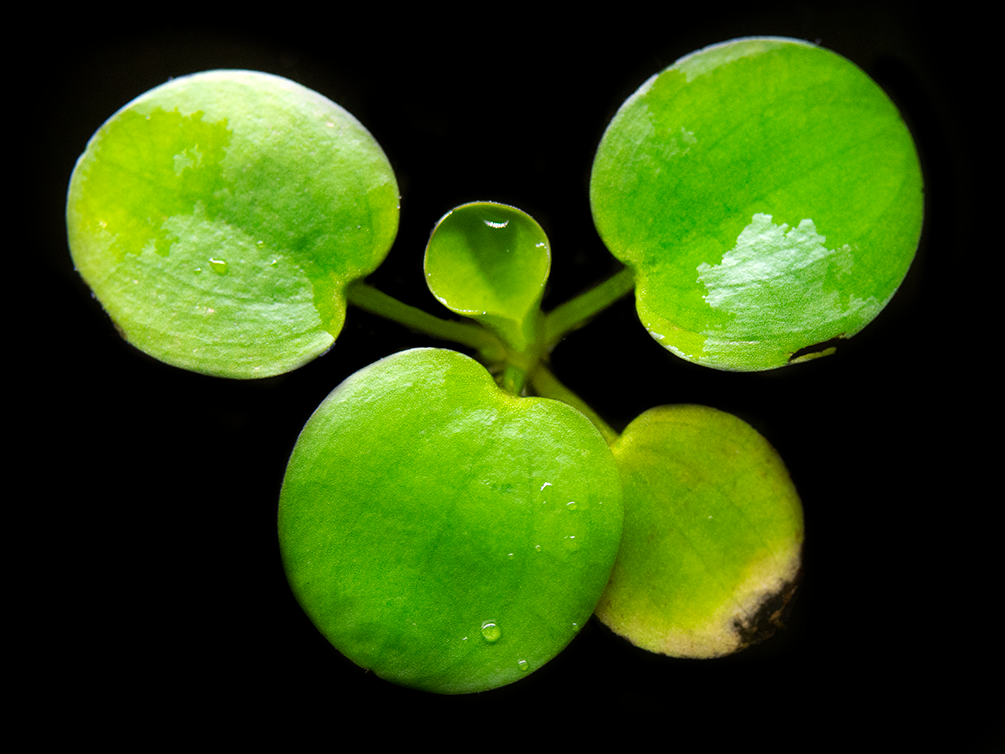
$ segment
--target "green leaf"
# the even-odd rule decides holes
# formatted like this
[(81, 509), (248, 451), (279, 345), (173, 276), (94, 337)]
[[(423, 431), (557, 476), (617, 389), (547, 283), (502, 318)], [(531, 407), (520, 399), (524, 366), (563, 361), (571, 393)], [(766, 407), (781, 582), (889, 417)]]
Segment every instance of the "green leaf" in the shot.
[(606, 584), (620, 541), (622, 513), (618, 470), (607, 444), (585, 416), (557, 400), (516, 397), (498, 388), (484, 368), (466, 356), (442, 349), (417, 349), (392, 355), (352, 375), (329, 395), (304, 427), (288, 464), (279, 504), (279, 535), (285, 571), (297, 600), (320, 631), (347, 657), (391, 682), (441, 693), (475, 692), (511, 683), (536, 670), (562, 649), (590, 616)]
[(779, 38), (748, 38), (724, 43), (690, 54), (644, 84), (620, 109), (601, 140), (591, 176), (591, 202), (597, 229), (613, 255), (636, 271), (638, 315), (652, 336), (678, 356), (721, 369), (760, 370), (786, 365), (796, 352), (837, 337), (850, 338), (872, 320), (892, 297), (908, 270), (919, 241), (923, 213), (922, 178), (914, 143), (895, 106), (867, 75), (843, 57), (801, 41)]
[(399, 198), (394, 174), (378, 143), (354, 117), (332, 101), (291, 81), (259, 72), (224, 70), (177, 78), (140, 96), (111, 117), (92, 138), (72, 173), (67, 200), (68, 241), (76, 267), (129, 343), (164, 362), (206, 374), (241, 378), (262, 377), (290, 371), (328, 350), (345, 322), (345, 286), (373, 271), (385, 257), (397, 232)]
[(625, 515), (622, 545), (609, 584), (597, 608), (597, 616), (614, 631), (646, 650), (681, 657), (713, 657), (728, 654), (770, 635), (779, 612), (793, 592), (799, 569), (803, 536), (802, 510), (798, 495), (778, 454), (753, 428), (732, 415), (703, 406), (661, 406), (636, 417), (612, 448), (621, 472)]
[(489, 202), (477, 202), (460, 206), (447, 213), (435, 226), (427, 246), (424, 263), (427, 283), (434, 296), (453, 312), (474, 318), (492, 329), (516, 351), (525, 351), (536, 341), (540, 302), (550, 269), (550, 246), (546, 235), (534, 219), (515, 207)]

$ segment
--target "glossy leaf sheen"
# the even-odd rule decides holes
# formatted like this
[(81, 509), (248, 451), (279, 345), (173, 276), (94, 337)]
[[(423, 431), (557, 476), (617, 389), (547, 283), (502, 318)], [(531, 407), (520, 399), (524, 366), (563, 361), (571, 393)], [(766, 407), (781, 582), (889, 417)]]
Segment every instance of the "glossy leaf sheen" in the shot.
[(802, 509), (798, 496), (778, 453), (753, 428), (730, 414), (701, 406), (682, 405), (657, 407), (635, 418), (612, 448), (621, 472), (625, 512), (623, 539), (609, 585), (597, 608), (597, 616), (614, 631), (647, 650), (680, 657), (712, 657), (731, 653), (745, 645), (764, 619), (757, 611), (776, 595), (784, 595), (797, 576), (803, 535)]
[(637, 272), (637, 312), (652, 336), (679, 356), (717, 369), (758, 370), (784, 366), (796, 351), (836, 337), (852, 337), (881, 311), (903, 280), (918, 245), (922, 221), (922, 177), (913, 141), (895, 106), (867, 75), (843, 57), (804, 42), (778, 37), (734, 40), (693, 53), (646, 82), (620, 109), (601, 140), (591, 175), (591, 201), (596, 225), (610, 252)]
[(345, 286), (373, 271), (386, 256), (398, 228), (398, 189), (391, 167), (376, 141), (356, 119), (332, 101), (287, 79), (256, 72), (227, 70), (206, 72), (175, 79), (140, 96), (111, 117), (93, 137), (75, 167), (67, 198), (69, 244), (76, 267), (128, 341), (158, 359), (194, 371), (229, 377), (262, 377), (291, 370), (329, 349), (345, 322)]
[(620, 541), (622, 513), (618, 472), (608, 446), (587, 418), (563, 403), (542, 398), (518, 398), (499, 389), (482, 366), (455, 351), (418, 349), (393, 355), (354, 374), (331, 393), (305, 425), (291, 457), (282, 488), (279, 511), (279, 533), (285, 570), (295, 595), (309, 617), (336, 648), (358, 664), (395, 683), (443, 693), (476, 692), (510, 683), (539, 668), (563, 648), (590, 616), (606, 584)]
[(534, 340), (539, 306), (550, 269), (550, 245), (544, 232), (534, 219), (516, 207), (488, 202), (478, 202), (459, 206), (448, 213), (436, 224), (427, 246), (424, 263), (427, 283), (433, 295), (452, 311), (481, 321), (495, 331), (512, 347), (519, 351), (525, 350)]

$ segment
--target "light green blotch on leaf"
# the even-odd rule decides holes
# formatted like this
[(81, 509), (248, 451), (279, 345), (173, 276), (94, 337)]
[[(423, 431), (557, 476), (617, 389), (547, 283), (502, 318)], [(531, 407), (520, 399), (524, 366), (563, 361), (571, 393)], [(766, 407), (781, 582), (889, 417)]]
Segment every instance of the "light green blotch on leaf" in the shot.
[[(104, 124), (78, 162), (70, 188), (68, 226), (75, 263), (84, 280), (99, 279), (109, 270), (109, 251), (117, 262), (123, 261), (127, 253), (137, 254), (145, 248), (167, 256), (174, 239), (163, 225), (169, 217), (199, 213), (212, 219), (220, 213), (225, 195), (233, 191), (233, 183), (223, 178), (222, 165), (233, 134), (226, 121), (206, 122), (201, 111), (186, 115), (156, 107), (146, 113), (127, 108)], [(88, 237), (97, 233), (104, 237), (105, 243), (93, 249)]]
[[(210, 365), (224, 363), (232, 370), (254, 377), (264, 370), (268, 375), (272, 361), (277, 359), (290, 366), (309, 360), (302, 355), (327, 350), (335, 340), (323, 326), (314, 300), (315, 287), (310, 279), (288, 259), (236, 228), (197, 211), (194, 215), (174, 215), (163, 223), (164, 238), (169, 240), (170, 255), (163, 255), (148, 248), (126, 256), (107, 278), (108, 285), (117, 287), (119, 294), (107, 308), (129, 342), (167, 353), (186, 349), (191, 363)], [(184, 306), (165, 305), (184, 290)], [(333, 308), (345, 302), (332, 296)], [(206, 249), (215, 249), (213, 257), (207, 254)]]
[[(768, 368), (808, 343), (821, 342), (847, 332), (854, 332), (876, 315), (886, 302), (873, 297), (859, 298), (840, 285), (852, 273), (855, 263), (854, 248), (847, 244), (835, 249), (825, 248), (826, 238), (818, 233), (812, 219), (804, 219), (795, 227), (773, 224), (771, 215), (758, 213), (739, 235), (736, 245), (724, 254), (719, 265), (703, 263), (697, 266), (698, 278), (708, 291), (704, 298), (708, 305), (730, 315), (727, 323), (705, 330), (702, 363), (731, 363), (738, 355), (752, 365), (759, 362)], [(760, 341), (771, 340), (775, 353), (766, 355)]]
[(688, 83), (699, 77), (713, 72), (718, 68), (743, 58), (764, 53), (790, 43), (807, 44), (799, 40), (766, 37), (764, 38), (743, 38), (709, 46), (683, 57), (674, 63), (673, 68), (684, 74)]

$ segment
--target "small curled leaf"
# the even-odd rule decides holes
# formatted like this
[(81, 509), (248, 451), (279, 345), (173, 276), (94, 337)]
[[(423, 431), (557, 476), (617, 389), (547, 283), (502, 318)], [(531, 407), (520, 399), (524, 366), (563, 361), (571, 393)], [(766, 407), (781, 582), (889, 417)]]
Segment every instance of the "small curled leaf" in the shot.
[(474, 318), (494, 330), (514, 349), (522, 351), (535, 341), (540, 302), (549, 273), (551, 256), (549, 241), (543, 230), (533, 218), (515, 207), (491, 202), (474, 202), (457, 207), (442, 217), (433, 230), (427, 246), (424, 262), (427, 283), (434, 296), (453, 312)]

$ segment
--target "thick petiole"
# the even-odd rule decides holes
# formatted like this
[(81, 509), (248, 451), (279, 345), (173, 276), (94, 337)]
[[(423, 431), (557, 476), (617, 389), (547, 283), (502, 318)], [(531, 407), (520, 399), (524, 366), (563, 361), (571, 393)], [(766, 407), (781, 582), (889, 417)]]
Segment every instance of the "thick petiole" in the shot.
[(410, 329), (433, 337), (452, 341), (476, 349), (484, 359), (491, 361), (500, 359), (505, 352), (505, 348), (493, 334), (479, 325), (440, 319), (420, 309), (407, 305), (363, 282), (357, 282), (350, 285), (346, 292), (348, 302), (364, 310), (398, 323)]
[(545, 341), (550, 349), (567, 333), (583, 325), (591, 318), (634, 289), (635, 283), (634, 273), (631, 268), (625, 267), (610, 278), (580, 295), (564, 303), (546, 315), (544, 325)]

